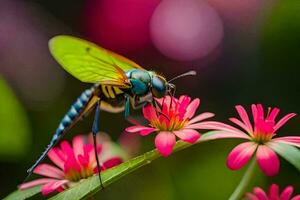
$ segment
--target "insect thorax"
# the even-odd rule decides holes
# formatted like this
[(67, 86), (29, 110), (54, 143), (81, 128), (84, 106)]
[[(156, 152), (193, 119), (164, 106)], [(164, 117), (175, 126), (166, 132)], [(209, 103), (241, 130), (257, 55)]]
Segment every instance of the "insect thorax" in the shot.
[(155, 72), (137, 69), (136, 69), (126, 72), (126, 75), (129, 79), (132, 85), (131, 92), (135, 95), (139, 96), (143, 96), (151, 92), (155, 98), (156, 97), (160, 98), (162, 97), (166, 94), (167, 90), (167, 82), (164, 77), (161, 76), (155, 73)]
[(149, 87), (151, 86), (151, 82), (152, 78), (150, 73), (147, 71), (146, 70), (134, 69), (135, 70), (130, 70), (126, 72), (126, 75), (130, 81), (130, 82), (132, 86), (131, 91), (133, 94), (134, 95), (141, 96), (146, 95), (149, 91)]

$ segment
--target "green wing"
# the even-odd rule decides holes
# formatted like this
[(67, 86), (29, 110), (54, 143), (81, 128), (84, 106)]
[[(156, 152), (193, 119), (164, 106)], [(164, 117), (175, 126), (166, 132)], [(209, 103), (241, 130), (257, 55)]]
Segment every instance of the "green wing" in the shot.
[(100, 47), (92, 43), (85, 40), (70, 36), (61, 35), (52, 38), (49, 42), (49, 47), (50, 51), (53, 56), (62, 67), (71, 74), (78, 79), (83, 82), (92, 83), (97, 83), (109, 85), (113, 85), (123, 87), (129, 87), (128, 85), (129, 83), (126, 76), (124, 72), (134, 68), (143, 69), (139, 65), (132, 61), (122, 56), (110, 51)]

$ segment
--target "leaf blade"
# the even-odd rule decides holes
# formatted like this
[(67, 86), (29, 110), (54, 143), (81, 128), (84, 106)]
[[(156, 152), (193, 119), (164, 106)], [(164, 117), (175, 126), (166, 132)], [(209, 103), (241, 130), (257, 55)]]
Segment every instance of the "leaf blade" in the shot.
[(35, 186), (37, 187), (33, 187), (25, 190), (17, 190), (14, 192), (10, 194), (6, 197), (5, 196), (4, 200), (22, 200), (27, 199), (34, 196), (40, 192), (41, 190), (41, 186)]
[[(160, 153), (155, 149), (154, 149), (128, 161), (117, 166), (109, 169), (101, 173), (102, 179), (104, 186), (107, 186), (122, 177), (132, 172), (145, 165), (150, 164), (154, 160), (161, 157)], [(77, 183), (72, 187), (56, 195), (51, 197), (50, 199), (55, 200), (75, 200), (84, 199), (92, 196), (100, 190), (101, 190), (100, 183), (97, 175), (93, 175), (95, 176), (85, 179), (84, 179)], [(8, 195), (5, 199), (7, 200), (22, 199), (26, 199), (32, 197), (41, 191), (41, 186), (36, 187), (25, 190), (18, 190)], [(196, 143), (192, 144), (181, 141), (177, 141), (175, 146), (172, 152), (177, 152), (195, 144), (207, 141), (199, 139)]]

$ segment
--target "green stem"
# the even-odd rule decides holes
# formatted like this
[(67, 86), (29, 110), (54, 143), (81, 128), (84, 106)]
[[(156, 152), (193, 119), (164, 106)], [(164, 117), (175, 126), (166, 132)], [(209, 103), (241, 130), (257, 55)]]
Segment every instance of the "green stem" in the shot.
[(244, 194), (245, 193), (248, 186), (253, 176), (255, 170), (254, 170), (256, 165), (256, 161), (255, 157), (253, 157), (251, 163), (249, 165), (247, 170), (241, 180), (239, 184), (236, 188), (234, 192), (231, 195), (229, 199), (230, 200), (239, 200)]

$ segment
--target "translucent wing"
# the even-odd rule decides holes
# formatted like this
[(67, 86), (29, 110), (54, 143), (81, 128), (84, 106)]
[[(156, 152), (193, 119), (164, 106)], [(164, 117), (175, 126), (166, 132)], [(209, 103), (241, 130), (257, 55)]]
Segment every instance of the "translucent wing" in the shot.
[(61, 35), (53, 38), (49, 41), (49, 47), (50, 51), (53, 56), (63, 68), (75, 77), (83, 82), (92, 83), (97, 83), (109, 85), (113, 85), (121, 87), (129, 87), (129, 83), (126, 76), (124, 72), (134, 68), (143, 69), (139, 65), (132, 61), (122, 56), (110, 51), (100, 47), (92, 43), (85, 40), (70, 36)]

